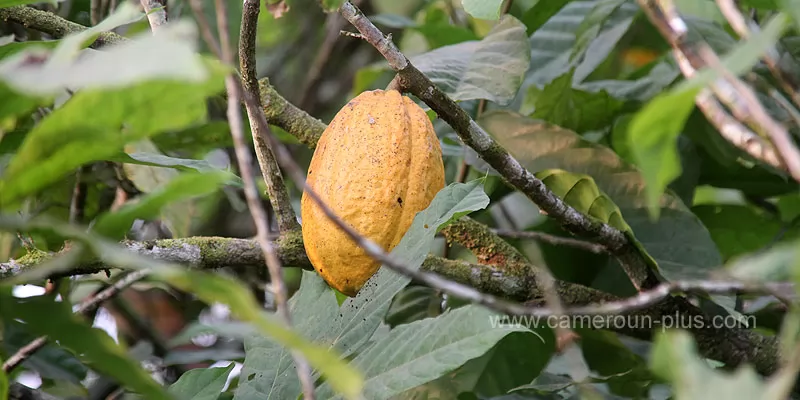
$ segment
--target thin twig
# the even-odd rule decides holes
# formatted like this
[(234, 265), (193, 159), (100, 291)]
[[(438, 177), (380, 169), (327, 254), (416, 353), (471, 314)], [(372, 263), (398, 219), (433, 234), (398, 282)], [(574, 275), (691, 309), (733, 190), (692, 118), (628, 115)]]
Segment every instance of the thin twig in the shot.
[(263, 112), (260, 96), (257, 95), (259, 91), (259, 85), (256, 74), (256, 40), (258, 16), (260, 11), (260, 4), (258, 0), (245, 0), (243, 6), (239, 45), (240, 72), (244, 89), (255, 94), (258, 100), (257, 108), (246, 107), (259, 166), (266, 185), (269, 200), (277, 218), (279, 233), (300, 228), (281, 172), (270, 147), (265, 137), (267, 133), (261, 130), (260, 126), (255, 122), (255, 115)]
[[(316, 87), (322, 74), (322, 70), (333, 52), (340, 32), (347, 22), (337, 13), (330, 13), (326, 18), (326, 31), (324, 41), (317, 50), (316, 55), (309, 68), (302, 87), (300, 91), (300, 97), (297, 103), (301, 109), (308, 109), (308, 103), (309, 99), (316, 97), (313, 89)], [(354, 0), (358, 3), (362, 0)]]
[(539, 179), (526, 169), (507, 151), (494, 141), (488, 133), (482, 128), (456, 103), (445, 94), (427, 77), (411, 64), (388, 37), (384, 36), (380, 30), (353, 5), (346, 0), (340, 8), (340, 13), (361, 32), (365, 39), (380, 52), (400, 77), (404, 88), (422, 100), (453, 128), (464, 143), (472, 148), (510, 184), (525, 195), (573, 234), (589, 238), (601, 244), (618, 259), (636, 288), (642, 290), (658, 285), (660, 280), (639, 251), (621, 231), (609, 225), (591, 219), (576, 210), (557, 196)]
[(800, 153), (794, 143), (785, 127), (775, 121), (766, 111), (754, 92), (737, 77), (725, 69), (719, 58), (705, 42), (691, 43), (687, 42), (688, 26), (683, 20), (671, 0), (637, 0), (650, 20), (659, 30), (672, 47), (679, 64), (684, 64), (681, 68), (686, 76), (686, 69), (698, 70), (706, 66), (720, 72), (721, 78), (711, 83), (710, 88), (720, 101), (726, 105), (737, 119), (746, 123), (758, 133), (769, 137), (781, 162), (781, 169), (785, 170), (796, 180), (800, 181)]
[[(256, 226), (257, 233), (256, 238), (262, 250), (270, 275), (271, 285), (278, 315), (287, 326), (291, 326), (291, 318), (288, 305), (288, 297), (286, 288), (283, 278), (281, 265), (273, 245), (268, 236), (269, 230), (266, 220), (266, 214), (260, 199), (251, 168), (252, 159), (245, 139), (243, 122), (240, 111), (241, 98), (242, 94), (253, 96), (243, 88), (241, 81), (232, 73), (227, 76), (225, 81), (228, 97), (228, 105), (227, 114), (239, 167), (244, 184), (244, 190), (247, 203)], [(234, 58), (228, 31), (226, 6), (223, 0), (215, 0), (218, 33), (220, 38), (221, 60), (228, 65), (233, 65)], [(315, 398), (313, 381), (311, 377), (311, 368), (300, 352), (291, 351), (296, 366), (298, 376), (303, 388), (304, 398), (311, 400)], [(265, 121), (258, 128), (265, 132), (270, 132), (262, 113), (255, 113)], [(208, 24), (199, 27), (206, 32), (206, 38), (214, 36)], [(256, 110), (260, 108), (257, 102), (249, 101), (248, 110)], [(198, 5), (198, 10), (202, 12), (202, 8)]]
[[(83, 314), (88, 312), (98, 305), (114, 296), (125, 288), (145, 277), (150, 270), (142, 269), (127, 274), (109, 287), (86, 299), (75, 309), (74, 313), (79, 314)], [(3, 372), (8, 373), (44, 346), (48, 340), (47, 336), (41, 336), (21, 348), (4, 362), (2, 366)]]
[[(798, 82), (794, 77), (786, 73), (784, 69), (780, 67), (777, 57), (776, 59), (776, 49), (770, 49), (764, 54), (763, 59), (767, 67), (786, 93), (791, 97), (795, 105), (800, 107), (800, 94), (798, 94)], [(743, 14), (739, 10), (734, 0), (717, 0), (717, 3), (723, 15), (729, 22), (734, 31), (743, 39), (748, 39), (751, 35), (751, 29)], [(757, 26), (753, 25), (753, 28), (757, 30)]]
[(167, 16), (165, 0), (139, 0), (147, 16), (151, 30), (155, 33), (163, 26), (167, 24)]
[[(56, 38), (60, 38), (73, 33), (84, 31), (87, 27), (67, 20), (47, 11), (43, 11), (27, 6), (13, 6), (15, 7), (0, 8), (0, 20), (16, 22), (22, 24), (28, 28), (44, 32)], [(97, 38), (96, 42), (91, 46), (95, 47), (110, 44), (120, 43), (129, 39), (112, 32), (103, 32)]]
[(608, 254), (602, 245), (572, 238), (558, 236), (536, 231), (519, 231), (499, 229), (493, 229), (493, 232), (502, 237), (521, 239), (529, 239), (557, 246), (565, 246), (572, 247), (598, 254)]
[(100, 22), (101, 18), (101, 0), (90, 0), (90, 22), (92, 26), (96, 25)]

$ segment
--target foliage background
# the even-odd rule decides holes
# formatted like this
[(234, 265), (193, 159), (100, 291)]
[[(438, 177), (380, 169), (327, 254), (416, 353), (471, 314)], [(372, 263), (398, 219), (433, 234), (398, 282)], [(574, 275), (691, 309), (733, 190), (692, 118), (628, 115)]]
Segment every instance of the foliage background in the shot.
[[(251, 238), (256, 232), (245, 203), (225, 113), (223, 67), (192, 51), (209, 52), (191, 27), (194, 17), (186, 0), (167, 3), (169, 21), (188, 21), (172, 35), (117, 52), (114, 57), (75, 58), (92, 39), (87, 31), (73, 41), (0, 19), (0, 48), (0, 229), (0, 260), (31, 260), (40, 251), (61, 253), (20, 276), (3, 271), (1, 358), (6, 359), (42, 333), (55, 339), (2, 380), (39, 383), (37, 395), (102, 399), (114, 392), (136, 391), (146, 398), (296, 398), (300, 387), (285, 346), (302, 349), (329, 381), (318, 383), (320, 399), (362, 388), (365, 398), (509, 399), (586, 397), (629, 398), (697, 398), (715, 395), (737, 398), (785, 398), (796, 375), (796, 311), (770, 296), (702, 295), (704, 311), (749, 321), (747, 328), (770, 338), (783, 334), (787, 366), (772, 380), (762, 380), (750, 366), (732, 373), (721, 363), (700, 357), (691, 336), (676, 332), (641, 339), (608, 330), (576, 329), (579, 340), (561, 349), (551, 329), (490, 326), (491, 311), (444, 295), (438, 290), (381, 272), (378, 288), (343, 303), (315, 274), (292, 264), (284, 268), (295, 323), (291, 332), (260, 311), (274, 307), (263, 268), (224, 265), (212, 274), (121, 252), (115, 241), (202, 237)], [(800, 202), (797, 182), (725, 141), (694, 104), (667, 43), (633, 0), (398, 1), (368, 0), (356, 2), (365, 15), (393, 39), (403, 53), (532, 173), (557, 168), (591, 176), (591, 199), (607, 195), (637, 240), (669, 280), (711, 279), (722, 270), (753, 280), (796, 279)], [(265, 1), (257, 24), (257, 70), (284, 98), (326, 124), (350, 98), (363, 91), (386, 87), (396, 74), (367, 42), (338, 34), (353, 28), (337, 13), (325, 13), (316, 0), (292, 0), (288, 12), (276, 19)], [(572, 236), (522, 194), (513, 190), (445, 123), (430, 112), (444, 151), (448, 189), (424, 214), (431, 226), (443, 226), (462, 213), (502, 234), (528, 264), (549, 268), (555, 278), (622, 297), (637, 292), (616, 260), (604, 254), (513, 236), (520, 231)], [(790, 1), (740, 1), (744, 14), (763, 25), (759, 40), (739, 40), (713, 0), (675, 0), (694, 40), (703, 39), (722, 57), (725, 68), (752, 76), (766, 111), (797, 136), (799, 115), (759, 58), (776, 44), (783, 68), (798, 76), (797, 3)], [(128, 271), (152, 266), (158, 273), (111, 300), (87, 320), (114, 322), (120, 345), (72, 314), (67, 302), (77, 304)], [(394, 253), (415, 269), (422, 266), (427, 253), (475, 264), (488, 264), (479, 252), (416, 227)], [(120, 268), (63, 280), (55, 290), (45, 290), (44, 276), (87, 263), (82, 257), (93, 257)], [(93, 25), (89, 0), (37, 6), (83, 26)], [(14, 56), (33, 53), (32, 42), (63, 52), (49, 68), (29, 69)], [(314, 152), (278, 122), (271, 127), (304, 169)], [(134, 21), (120, 13), (105, 21), (123, 37), (150, 34), (146, 17)], [(241, 25), (242, 3), (226, 1), (229, 31), (235, 47)], [(12, 287), (25, 282), (44, 288), (26, 300), (11, 295)], [(297, 215), (302, 187), (287, 177), (286, 187)], [(213, 29), (218, 24), (212, 1), (202, 8)], [(194, 82), (186, 79), (209, 65), (211, 74)], [(71, 96), (57, 91), (64, 86), (82, 88)], [(274, 214), (270, 219), (274, 238), (280, 236)], [(62, 252), (65, 238), (78, 250)], [(22, 3), (0, 0), (0, 8)], [(350, 370), (338, 357), (350, 357)]]

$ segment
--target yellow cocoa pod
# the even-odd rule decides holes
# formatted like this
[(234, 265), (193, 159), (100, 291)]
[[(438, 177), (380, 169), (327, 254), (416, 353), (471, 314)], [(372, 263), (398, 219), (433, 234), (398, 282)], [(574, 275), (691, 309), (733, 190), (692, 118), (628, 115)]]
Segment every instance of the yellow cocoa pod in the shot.
[[(444, 171), (440, 145), (431, 123), (425, 112), (409, 98), (394, 90), (376, 90), (361, 93), (340, 110), (320, 138), (309, 167), (307, 183), (340, 218), (359, 233), (380, 245), (388, 252), (396, 246), (409, 228), (416, 213), (426, 208), (439, 190), (445, 186)], [(304, 193), (301, 200), (302, 228), (305, 249), (314, 268), (331, 286), (348, 296), (355, 296), (369, 278), (377, 272), (381, 264), (370, 257), (333, 222), (328, 219), (311, 197)]]

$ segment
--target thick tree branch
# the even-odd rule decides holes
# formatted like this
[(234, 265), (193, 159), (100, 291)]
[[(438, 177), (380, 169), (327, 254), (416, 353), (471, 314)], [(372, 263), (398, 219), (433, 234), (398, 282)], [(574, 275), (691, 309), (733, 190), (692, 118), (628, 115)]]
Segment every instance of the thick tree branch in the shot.
[[(758, 293), (777, 291), (786, 292), (784, 284), (765, 286), (752, 285), (740, 282), (712, 282), (708, 281), (676, 282), (657, 287), (638, 296), (624, 299), (582, 285), (556, 280), (553, 287), (567, 307), (560, 314), (542, 306), (544, 296), (537, 279), (536, 270), (521, 256), (501, 259), (495, 250), (482, 250), (479, 260), (500, 264), (492, 265), (445, 259), (430, 255), (426, 259), (421, 269), (452, 281), (471, 286), (482, 292), (526, 303), (525, 314), (533, 317), (546, 318), (559, 315), (577, 315), (575, 321), (583, 321), (585, 327), (610, 330), (645, 340), (650, 339), (655, 329), (667, 328), (665, 320), (682, 326), (694, 334), (702, 355), (733, 365), (751, 361), (760, 373), (769, 374), (778, 368), (780, 358), (777, 338), (757, 334), (747, 329), (720, 325), (720, 321), (703, 313), (684, 298), (670, 295), (679, 292), (697, 292), (728, 293), (749, 292)], [(215, 237), (193, 237), (193, 238), (122, 242), (123, 247), (138, 254), (203, 270), (231, 268), (242, 274), (248, 269), (263, 268), (264, 256), (257, 242), (252, 240)], [(296, 231), (275, 240), (274, 245), (282, 265), (312, 269), (304, 250), (301, 236)], [(0, 264), (0, 279), (9, 278), (56, 255), (44, 253)], [(59, 273), (56, 277), (103, 272), (108, 267), (96, 261), (88, 261), (71, 270)], [(591, 315), (607, 315), (616, 313), (645, 322), (638, 324), (612, 324), (616, 316), (591, 320)], [(447, 234), (454, 241), (458, 235), (480, 236), (480, 232), (472, 232), (476, 226), (454, 226)]]
[(445, 94), (428, 78), (414, 66), (380, 30), (348, 0), (339, 8), (343, 16), (358, 29), (362, 36), (379, 51), (398, 74), (402, 87), (422, 100), (453, 128), (464, 143), (472, 148), (510, 184), (529, 198), (551, 217), (555, 219), (570, 232), (601, 244), (619, 260), (635, 287), (640, 290), (651, 288), (659, 284), (659, 279), (649, 267), (645, 259), (621, 231), (606, 224), (595, 221), (580, 213), (549, 190), (541, 180), (537, 178), (496, 142), (457, 104)]
[(262, 175), (266, 184), (269, 200), (275, 212), (280, 233), (298, 229), (300, 225), (297, 221), (281, 171), (266, 137), (269, 133), (263, 131), (256, 121), (256, 113), (263, 113), (256, 71), (256, 38), (258, 17), (260, 10), (260, 3), (256, 0), (245, 0), (243, 6), (239, 45), (240, 73), (244, 90), (251, 92), (257, 101), (256, 108), (251, 107), (246, 103), (246, 108), (250, 124), (255, 150)]
[[(52, 13), (35, 9), (27, 6), (15, 6), (7, 8), (0, 8), (0, 19), (18, 23), (28, 28), (34, 29), (48, 34), (56, 38), (60, 38), (72, 33), (80, 32), (87, 29), (85, 26), (69, 21)], [(99, 35), (93, 46), (99, 46), (118, 43), (122, 42), (128, 39), (112, 32), (104, 32)]]
[(323, 122), (315, 118), (301, 109), (300, 109), (280, 95), (269, 82), (268, 78), (263, 78), (259, 80), (260, 97), (266, 119), (271, 124), (277, 126), (291, 134), (301, 142), (313, 150), (326, 126)]

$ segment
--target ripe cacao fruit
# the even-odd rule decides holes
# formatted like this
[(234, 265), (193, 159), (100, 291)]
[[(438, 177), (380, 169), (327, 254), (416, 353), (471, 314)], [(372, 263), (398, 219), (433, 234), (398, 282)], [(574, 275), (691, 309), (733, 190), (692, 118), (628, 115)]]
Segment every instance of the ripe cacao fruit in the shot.
[[(333, 211), (338, 216), (363, 236), (372, 240), (389, 252), (397, 245), (409, 228), (416, 213), (425, 209), (445, 184), (443, 163), (440, 144), (428, 116), (418, 105), (395, 90), (375, 90), (361, 93), (340, 110), (320, 138), (311, 161), (306, 182)], [(305, 249), (314, 268), (328, 284), (347, 296), (355, 296), (369, 278), (377, 272), (381, 264), (370, 257), (326, 216), (313, 199), (304, 192), (301, 201), (302, 231)]]

